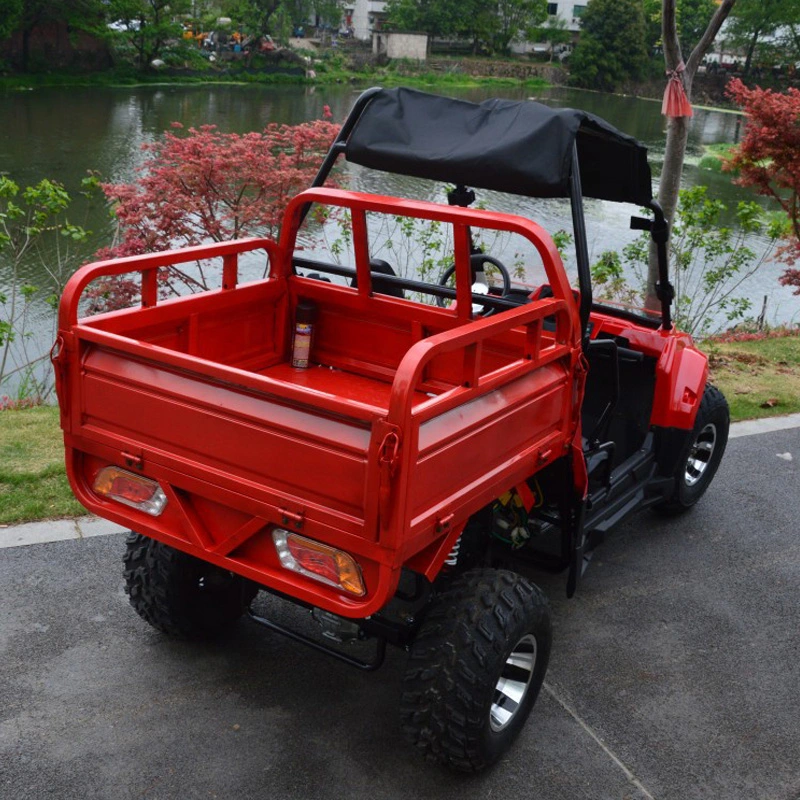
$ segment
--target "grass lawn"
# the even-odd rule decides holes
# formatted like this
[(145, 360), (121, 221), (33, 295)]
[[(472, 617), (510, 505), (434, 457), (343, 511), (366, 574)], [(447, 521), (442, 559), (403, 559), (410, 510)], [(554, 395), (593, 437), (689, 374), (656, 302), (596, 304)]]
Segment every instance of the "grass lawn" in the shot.
[(733, 420), (749, 419), (800, 412), (800, 335), (740, 342), (713, 342), (703, 343), (702, 347), (709, 356), (712, 381), (723, 391), (729, 403)]
[[(58, 410), (50, 406), (29, 409), (0, 411), (0, 524), (5, 524), (61, 517), (79, 516), (87, 512), (73, 497), (65, 475), (62, 439), (58, 421)], [(732, 421), (800, 412), (800, 336), (743, 342), (705, 342), (702, 346), (709, 356), (712, 380), (725, 394), (730, 404)]]
[(734, 144), (721, 143), (717, 144), (705, 145), (703, 148), (704, 154), (697, 165), (702, 169), (707, 169), (716, 172), (722, 172), (722, 165), (724, 160), (730, 157)]
[(63, 444), (58, 421), (58, 408), (38, 407), (32, 409), (0, 411), (0, 524), (79, 515), (87, 513), (73, 497), (65, 475)]

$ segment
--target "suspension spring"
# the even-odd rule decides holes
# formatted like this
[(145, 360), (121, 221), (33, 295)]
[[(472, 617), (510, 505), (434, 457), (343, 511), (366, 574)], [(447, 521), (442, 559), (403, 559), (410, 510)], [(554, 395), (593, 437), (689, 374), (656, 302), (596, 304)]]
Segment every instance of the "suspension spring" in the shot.
[(448, 566), (456, 566), (458, 561), (459, 551), (460, 551), (462, 535), (461, 534), (451, 550), (447, 558), (445, 559), (444, 564)]

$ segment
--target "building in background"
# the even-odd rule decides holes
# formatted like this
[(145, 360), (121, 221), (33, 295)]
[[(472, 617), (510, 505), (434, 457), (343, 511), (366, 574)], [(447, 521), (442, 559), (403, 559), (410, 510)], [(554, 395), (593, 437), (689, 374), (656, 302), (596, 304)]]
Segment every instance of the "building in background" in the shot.
[(554, 18), (558, 17), (566, 22), (566, 29), (576, 34), (580, 29), (580, 20), (588, 4), (588, 0), (584, 0), (576, 3), (571, 0), (556, 0), (556, 2), (548, 2), (547, 6), (548, 14), (548, 18)]
[(373, 32), (381, 30), (386, 15), (385, 10), (386, 4), (385, 0), (346, 0), (343, 4), (344, 29), (357, 39), (371, 42)]

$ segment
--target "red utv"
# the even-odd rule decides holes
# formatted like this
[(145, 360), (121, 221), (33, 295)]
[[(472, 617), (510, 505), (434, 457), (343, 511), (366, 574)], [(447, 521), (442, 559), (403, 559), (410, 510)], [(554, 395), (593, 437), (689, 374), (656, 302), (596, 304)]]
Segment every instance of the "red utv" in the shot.
[[(63, 292), (55, 361), (69, 478), (76, 495), (90, 511), (134, 529), (127, 541), (125, 578), (131, 604), (146, 621), (167, 634), (191, 637), (219, 635), (245, 613), (260, 590), (310, 609), (323, 637), (306, 636), (250, 610), (254, 620), (367, 670), (379, 665), (386, 642), (410, 651), (400, 710), (404, 733), (427, 756), (459, 770), (478, 771), (499, 758), (521, 730), (542, 686), (552, 645), (548, 602), (529, 577), (537, 570), (563, 571), (572, 596), (594, 549), (612, 528), (647, 506), (672, 514), (688, 510), (708, 488), (725, 450), (730, 416), (723, 396), (707, 383), (707, 359), (671, 321), (666, 257), (667, 223), (652, 194), (645, 147), (588, 112), (497, 99), (478, 105), (403, 89), (368, 91), (355, 103), (311, 188), (288, 203), (280, 240), (250, 239), (98, 263), (79, 269)], [(662, 312), (656, 315), (593, 303), (583, 209), (583, 196), (636, 204), (652, 211), (652, 218), (632, 217), (633, 227), (650, 231), (659, 253)], [(397, 275), (396, 265), (376, 257), (369, 220), (377, 214), (435, 222), (450, 234), (452, 264), (438, 282)], [(470, 208), (475, 188), (534, 197), (566, 197), (571, 201), (578, 279), (574, 290), (550, 234), (527, 217)], [(450, 183), (449, 206), (323, 187), (338, 157), (363, 167)], [(347, 263), (308, 258), (297, 246), (298, 232), (312, 204), (345, 211), (352, 231)], [(81, 318), (81, 294), (93, 279), (132, 272), (141, 274), (141, 298), (135, 307)], [(167, 300), (159, 298), (158, 273), (170, 266), (211, 259), (221, 262), (219, 289)], [(477, 231), (517, 236), (545, 276), (535, 288), (515, 285), (506, 263), (477, 245)], [(264, 280), (239, 281), (240, 256), (269, 262)], [(355, 658), (347, 642), (373, 640), (374, 660)]]

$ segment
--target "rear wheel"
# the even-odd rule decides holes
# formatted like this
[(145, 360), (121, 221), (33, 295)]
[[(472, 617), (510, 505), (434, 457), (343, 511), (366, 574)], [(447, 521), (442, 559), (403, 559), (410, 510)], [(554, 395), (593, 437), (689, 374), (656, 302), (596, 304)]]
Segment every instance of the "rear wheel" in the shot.
[(142, 535), (133, 532), (127, 537), (124, 564), (125, 588), (132, 606), (142, 618), (155, 628), (167, 634), (185, 638), (212, 638), (225, 632), (244, 612), (257, 593), (257, 585), (239, 576)]
[(552, 635), (548, 604), (539, 589), (514, 572), (480, 568), (464, 574), (436, 599), (412, 646), (400, 706), (405, 737), (423, 751), (427, 758), (460, 771), (474, 772), (486, 767), (501, 757), (518, 735), (538, 696), (548, 664)]
[(674, 492), (669, 499), (654, 508), (664, 514), (679, 514), (689, 509), (702, 497), (716, 474), (727, 444), (730, 421), (728, 404), (722, 392), (712, 385), (707, 385), (698, 411), (694, 428), (676, 468)]

